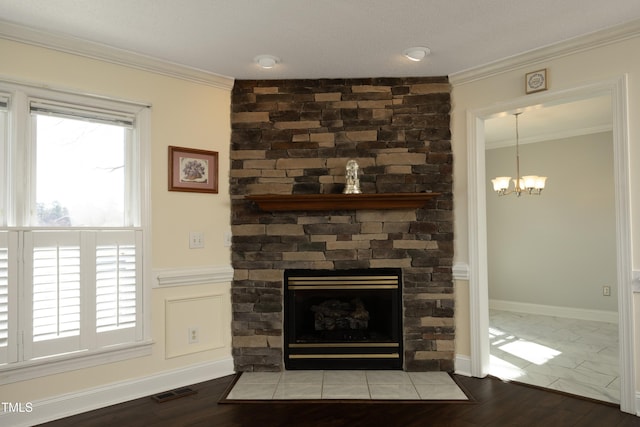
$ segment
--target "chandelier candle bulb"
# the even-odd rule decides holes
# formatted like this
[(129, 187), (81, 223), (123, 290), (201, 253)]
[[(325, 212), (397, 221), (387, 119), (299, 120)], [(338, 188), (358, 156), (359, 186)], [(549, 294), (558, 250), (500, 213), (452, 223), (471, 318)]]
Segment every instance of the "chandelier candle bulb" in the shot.
[(502, 191), (506, 191), (509, 187), (509, 182), (510, 184), (511, 177), (496, 177), (496, 178), (492, 180), (494, 191), (498, 192)]
[(544, 189), (545, 187), (546, 182), (547, 178), (546, 176), (538, 176), (536, 182), (536, 188), (540, 190)]
[(530, 176), (525, 176), (521, 179), (524, 181), (524, 188), (528, 189), (532, 189), (535, 188), (537, 179), (538, 177), (534, 175)]

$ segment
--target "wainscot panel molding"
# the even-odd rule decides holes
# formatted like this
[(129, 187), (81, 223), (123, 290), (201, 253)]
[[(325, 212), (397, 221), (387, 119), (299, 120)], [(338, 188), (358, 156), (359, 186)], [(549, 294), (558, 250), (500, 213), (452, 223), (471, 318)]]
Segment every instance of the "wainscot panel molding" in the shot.
[(536, 304), (499, 300), (489, 300), (489, 305), (490, 309), (516, 312), (573, 319), (605, 322), (617, 324), (619, 319), (618, 312), (601, 310), (587, 309)]
[(173, 286), (209, 284), (214, 283), (229, 283), (233, 278), (234, 271), (230, 264), (225, 266), (216, 266), (201, 268), (165, 269), (158, 269), (153, 271), (154, 283), (153, 288), (161, 288)]
[[(229, 296), (224, 294), (214, 294), (185, 298), (165, 299), (165, 355), (167, 359), (194, 353), (222, 348), (226, 345), (231, 346), (231, 340), (229, 327), (230, 321), (230, 314), (229, 309), (230, 305)], [(188, 342), (185, 332), (193, 327), (197, 328), (197, 342)]]
[(0, 425), (19, 427), (39, 424), (120, 403), (135, 399), (233, 374), (233, 362), (231, 358), (200, 364), (147, 377), (125, 381), (32, 402), (33, 406), (32, 412), (16, 412), (12, 413), (6, 412), (0, 413)]

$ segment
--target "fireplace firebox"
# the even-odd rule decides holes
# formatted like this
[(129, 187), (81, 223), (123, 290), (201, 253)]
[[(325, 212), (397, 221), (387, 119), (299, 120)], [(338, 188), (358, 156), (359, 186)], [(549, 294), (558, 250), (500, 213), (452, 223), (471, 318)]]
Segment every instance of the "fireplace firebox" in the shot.
[(403, 362), (402, 339), (402, 307), (401, 303), (402, 275), (401, 269), (387, 268), (349, 270), (285, 270), (284, 326), (284, 360), (286, 369), (402, 369)]

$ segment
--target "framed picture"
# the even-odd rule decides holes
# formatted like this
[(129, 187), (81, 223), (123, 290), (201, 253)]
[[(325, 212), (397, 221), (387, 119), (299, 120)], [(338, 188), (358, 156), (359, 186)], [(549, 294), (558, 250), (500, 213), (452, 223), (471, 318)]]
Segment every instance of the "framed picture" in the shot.
[(526, 93), (528, 94), (543, 91), (547, 89), (547, 70), (545, 69), (540, 70), (528, 73), (525, 76), (525, 85)]
[(169, 172), (169, 191), (199, 192), (204, 193), (218, 193), (218, 152), (186, 148), (181, 147), (169, 146), (168, 166)]

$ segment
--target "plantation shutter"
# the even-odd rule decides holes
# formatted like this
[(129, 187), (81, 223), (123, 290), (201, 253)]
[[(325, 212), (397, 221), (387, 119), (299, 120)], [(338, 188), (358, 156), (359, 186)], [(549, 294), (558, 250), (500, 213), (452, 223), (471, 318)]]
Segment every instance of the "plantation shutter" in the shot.
[(98, 346), (102, 346), (127, 339), (134, 340), (137, 332), (140, 300), (137, 296), (141, 289), (141, 237), (141, 232), (131, 231), (111, 231), (98, 233), (97, 239), (96, 248), (96, 328)]
[(16, 279), (9, 274), (15, 274), (14, 268), (10, 268), (9, 247), (9, 232), (0, 232), (0, 364), (9, 362), (11, 358), (9, 357), (10, 351), (9, 345), (10, 341), (11, 326), (9, 305), (10, 299), (14, 295), (10, 295), (10, 279)]
[(81, 314), (81, 257), (80, 232), (54, 232), (25, 232), (25, 250), (30, 250), (31, 256), (26, 260), (27, 282), (31, 282), (29, 288), (32, 306), (30, 330), (26, 331), (29, 345), (25, 345), (25, 356), (32, 358), (80, 350)]

